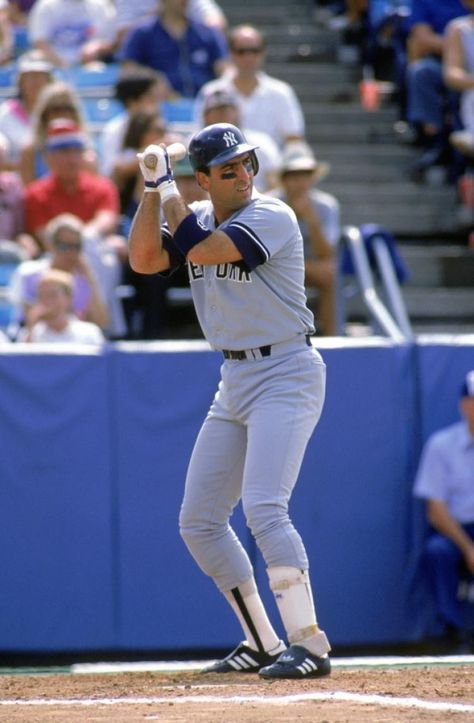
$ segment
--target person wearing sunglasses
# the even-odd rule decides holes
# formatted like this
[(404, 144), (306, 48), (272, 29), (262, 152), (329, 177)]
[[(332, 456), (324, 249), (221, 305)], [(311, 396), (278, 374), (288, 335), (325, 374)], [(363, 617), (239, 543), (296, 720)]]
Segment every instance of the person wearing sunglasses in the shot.
[(254, 26), (245, 24), (232, 28), (229, 33), (229, 44), (231, 56), (231, 64), (222, 77), (207, 83), (202, 87), (196, 99), (196, 121), (200, 128), (205, 125), (203, 110), (206, 98), (218, 89), (224, 89), (236, 96), (239, 108), (240, 124), (242, 128), (258, 131), (270, 135), (281, 150), (287, 142), (303, 139), (305, 134), (305, 122), (301, 105), (293, 88), (286, 82), (269, 75), (263, 70), (266, 54), (266, 42), (262, 33)]
[(46, 271), (53, 269), (68, 273), (72, 276), (74, 283), (71, 299), (71, 310), (81, 320), (91, 322), (103, 329), (108, 325), (108, 314), (96, 275), (84, 252), (84, 223), (73, 214), (63, 213), (52, 219), (46, 227), (45, 236), (48, 252), (39, 258), (20, 263), (13, 275), (11, 283), (11, 298), (17, 307), (17, 322), (21, 325), (28, 319), (30, 309), (36, 302), (40, 278)]

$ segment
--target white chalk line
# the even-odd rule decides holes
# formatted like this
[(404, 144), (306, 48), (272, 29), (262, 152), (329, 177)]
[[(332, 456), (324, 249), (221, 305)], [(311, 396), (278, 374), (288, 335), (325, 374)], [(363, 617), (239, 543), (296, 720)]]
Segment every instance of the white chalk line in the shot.
[[(331, 665), (333, 669), (344, 668), (374, 668), (399, 666), (403, 667), (432, 665), (436, 666), (464, 664), (474, 664), (474, 655), (449, 655), (443, 656), (363, 656), (331, 659)], [(71, 665), (70, 672), (77, 674), (122, 673), (129, 672), (189, 672), (198, 671), (215, 660), (200, 661), (143, 661), (95, 663), (79, 663)]]
[(347, 702), (365, 705), (375, 705), (386, 707), (407, 708), (450, 713), (474, 713), (474, 705), (468, 704), (428, 701), (412, 697), (393, 697), (378, 695), (368, 695), (339, 691), (334, 692), (313, 692), (282, 696), (210, 696), (206, 695), (194, 696), (164, 697), (106, 698), (84, 699), (58, 699), (0, 700), (0, 706), (20, 707), (53, 707), (57, 706), (66, 707), (94, 707), (101, 706), (165, 704), (234, 704), (239, 705), (247, 703), (266, 705), (286, 705), (311, 701), (327, 701)]

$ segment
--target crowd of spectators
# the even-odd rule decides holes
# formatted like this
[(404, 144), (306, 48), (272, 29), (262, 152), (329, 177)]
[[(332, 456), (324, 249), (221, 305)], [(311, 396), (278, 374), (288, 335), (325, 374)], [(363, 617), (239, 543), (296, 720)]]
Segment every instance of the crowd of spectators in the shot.
[[(299, 100), (291, 85), (265, 72), (266, 39), (260, 30), (246, 23), (229, 29), (224, 12), (214, 0), (143, 0), (132, 3), (109, 0), (40, 0), (5, 3), (5, 24), (9, 32), (0, 38), (11, 37), (11, 48), (0, 60), (13, 68), (11, 92), (0, 104), (0, 191), (5, 212), (0, 218), (0, 236), (17, 244), (19, 261), (10, 281), (10, 297), (13, 309), (7, 332), (13, 341), (30, 341), (92, 338), (83, 323), (96, 325), (101, 339), (153, 339), (165, 336), (168, 330), (168, 286), (186, 284), (186, 279), (169, 280), (157, 275), (134, 274), (128, 262), (126, 237), (142, 194), (143, 181), (135, 154), (151, 143), (186, 141), (195, 129), (216, 122), (229, 122), (242, 128), (250, 143), (257, 145), (260, 169), (255, 181), (257, 191), (276, 193), (280, 184), (296, 208), (313, 261), (308, 260), (308, 283), (319, 289), (322, 315), (320, 333), (334, 333), (331, 309), (334, 240), (325, 238), (327, 232), (322, 200), (313, 202), (311, 220), (304, 203), (291, 196), (291, 171), (283, 165), (288, 144), (305, 142), (305, 120)], [(98, 127), (91, 124), (81, 87), (67, 71), (80, 68), (92, 74), (109, 66), (118, 68), (111, 94), (115, 110)], [(204, 196), (185, 160), (176, 166), (176, 180), (188, 202)], [(319, 176), (320, 167), (308, 145), (309, 166), (301, 171), (309, 190)], [(173, 124), (166, 107), (190, 101), (186, 122)], [(56, 327), (49, 322), (52, 299), (59, 300)], [(15, 52), (14, 45), (20, 28), (27, 45)], [(68, 310), (74, 323), (64, 327), (64, 309)], [(320, 269), (311, 273), (311, 264), (320, 256)]]
[[(119, 0), (42, 0), (9, 3), (0, 1), (0, 63), (14, 69), (10, 95), (0, 103), (0, 190), (5, 211), (0, 218), (0, 236), (17, 244), (25, 263), (56, 259), (46, 229), (55, 218), (69, 215), (82, 224), (80, 257), (87, 260), (89, 278), (94, 275), (107, 315), (99, 324), (106, 338), (159, 338), (167, 334), (168, 291), (171, 280), (134, 274), (128, 263), (126, 238), (143, 189), (136, 153), (152, 142), (187, 141), (193, 130), (215, 122), (229, 122), (241, 128), (250, 143), (257, 146), (260, 170), (255, 179), (256, 190), (283, 197), (296, 212), (305, 242), (307, 286), (315, 289), (320, 334), (335, 334), (334, 311), (335, 258), (340, 226), (338, 200), (315, 188), (325, 169), (306, 141), (305, 115), (294, 88), (287, 82), (266, 72), (267, 39), (259, 28), (245, 23), (230, 28), (224, 13), (215, 0), (143, 0), (130, 3)], [(392, 72), (400, 104), (400, 117), (412, 131), (412, 141), (420, 147), (420, 155), (411, 171), (412, 178), (423, 183), (432, 167), (441, 165), (459, 175), (474, 159), (474, 20), (474, 0), (387, 0), (350, 0), (340, 2), (319, 0), (316, 4), (330, 26), (354, 33), (360, 40), (361, 63), (372, 63), (377, 74), (377, 43), (392, 46)], [(118, 70), (113, 90), (114, 112), (97, 127), (90, 121), (82, 90), (67, 71), (80, 68), (93, 74), (109, 65)], [(181, 165), (180, 180), (193, 197), (201, 191)], [(191, 108), (183, 123), (174, 122), (168, 108)], [(14, 309), (19, 328), (26, 319), (24, 308)], [(27, 35), (26, 47), (15, 50), (15, 39)]]
[(409, 172), (410, 179), (420, 184), (444, 182), (461, 186), (465, 172), (472, 174), (472, 161), (474, 154), (472, 89), (474, 85), (474, 26), (473, 21), (474, 3), (470, 0), (343, 0), (316, 0), (317, 12), (323, 13), (323, 21), (328, 27), (341, 28), (343, 42), (357, 42), (357, 59), (370, 76), (382, 82), (390, 81), (393, 87), (391, 96), (397, 104), (399, 117), (395, 127), (400, 138), (418, 148), (418, 155)]

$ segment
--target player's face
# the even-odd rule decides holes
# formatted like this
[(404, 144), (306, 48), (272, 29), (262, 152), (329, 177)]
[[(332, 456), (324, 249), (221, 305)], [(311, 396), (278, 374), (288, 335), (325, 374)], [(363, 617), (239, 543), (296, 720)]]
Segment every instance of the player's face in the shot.
[(210, 174), (208, 178), (208, 191), (217, 212), (224, 211), (227, 216), (247, 204), (251, 199), (253, 187), (253, 169), (251, 157), (248, 153), (232, 159), (226, 163), (210, 168)]

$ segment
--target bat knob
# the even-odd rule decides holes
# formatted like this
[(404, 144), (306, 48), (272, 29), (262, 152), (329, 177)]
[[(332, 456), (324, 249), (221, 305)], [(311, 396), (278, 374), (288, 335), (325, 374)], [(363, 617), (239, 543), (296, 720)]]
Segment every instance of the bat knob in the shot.
[(151, 170), (156, 168), (157, 162), (156, 156), (152, 154), (146, 154), (144, 158), (144, 163), (147, 168), (151, 169)]

